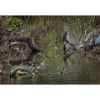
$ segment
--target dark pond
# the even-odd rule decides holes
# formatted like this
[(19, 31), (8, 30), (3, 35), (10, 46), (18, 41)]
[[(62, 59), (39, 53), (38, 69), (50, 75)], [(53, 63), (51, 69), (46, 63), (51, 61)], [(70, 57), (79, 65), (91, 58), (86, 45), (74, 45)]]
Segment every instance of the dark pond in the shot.
[(67, 64), (64, 64), (62, 57), (63, 56), (58, 55), (54, 57), (56, 58), (50, 58), (46, 59), (43, 61), (44, 65), (44, 67), (40, 68), (37, 72), (36, 70), (35, 76), (34, 76), (31, 78), (30, 79), (26, 78), (11, 79), (9, 78), (5, 75), (1, 75), (0, 79), (0, 83), (3, 84), (100, 84), (100, 57), (99, 57), (96, 55), (88, 56), (88, 57), (81, 52), (82, 53), (77, 53), (72, 56), (68, 60)]

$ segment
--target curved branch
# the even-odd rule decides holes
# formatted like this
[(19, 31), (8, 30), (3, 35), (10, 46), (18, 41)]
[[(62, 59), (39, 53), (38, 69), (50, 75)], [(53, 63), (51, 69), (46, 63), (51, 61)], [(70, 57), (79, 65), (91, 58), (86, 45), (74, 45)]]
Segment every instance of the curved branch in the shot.
[(36, 52), (34, 53), (39, 52), (42, 51), (34, 44), (33, 40), (29, 37), (25, 37), (15, 36), (17, 37), (12, 37), (10, 40), (10, 42), (25, 42), (29, 47), (32, 51), (32, 52)]

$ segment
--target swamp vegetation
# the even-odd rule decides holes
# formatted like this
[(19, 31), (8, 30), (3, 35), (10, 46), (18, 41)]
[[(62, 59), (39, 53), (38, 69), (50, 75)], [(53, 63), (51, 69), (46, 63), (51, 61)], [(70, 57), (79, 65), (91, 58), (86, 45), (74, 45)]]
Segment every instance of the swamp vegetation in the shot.
[(0, 84), (100, 84), (100, 17), (98, 16), (0, 16)]

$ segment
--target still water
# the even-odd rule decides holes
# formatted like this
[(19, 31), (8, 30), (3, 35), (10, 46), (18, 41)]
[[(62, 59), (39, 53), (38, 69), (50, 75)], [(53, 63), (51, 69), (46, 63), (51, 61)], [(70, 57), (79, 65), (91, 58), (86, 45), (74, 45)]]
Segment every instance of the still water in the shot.
[[(85, 55), (81, 52), (82, 53), (77, 53), (73, 55), (68, 59), (67, 64), (64, 63), (62, 57), (63, 56), (57, 56), (53, 58), (48, 58), (43, 61), (44, 65), (43, 67), (36, 71), (34, 76), (31, 78), (30, 79), (26, 78), (20, 79), (22, 78), (16, 79), (11, 79), (7, 77), (5, 76), (7, 75), (1, 75), (0, 78), (0, 83), (3, 84), (100, 84), (100, 56), (96, 55), (89, 56)], [(39, 61), (39, 58), (38, 59)]]

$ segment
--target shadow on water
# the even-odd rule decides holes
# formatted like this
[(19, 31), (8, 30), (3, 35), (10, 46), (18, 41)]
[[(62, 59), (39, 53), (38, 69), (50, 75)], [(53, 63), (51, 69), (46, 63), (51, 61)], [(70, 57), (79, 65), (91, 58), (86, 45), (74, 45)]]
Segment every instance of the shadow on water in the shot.
[[(65, 65), (61, 56), (60, 56), (53, 58), (45, 59), (44, 63), (45, 63), (43, 68), (42, 68), (37, 71), (36, 70), (35, 76), (34, 76), (31, 78), (24, 78), (10, 79), (7, 74), (3, 75), (0, 75), (0, 83), (3, 84), (100, 84), (100, 56), (92, 55), (89, 56), (85, 55), (81, 52), (79, 53), (77, 53), (71, 56), (69, 60), (68, 58), (68, 62), (67, 65)], [(38, 60), (40, 59), (38, 58), (37, 58)], [(93, 57), (90, 57), (91, 56)]]

